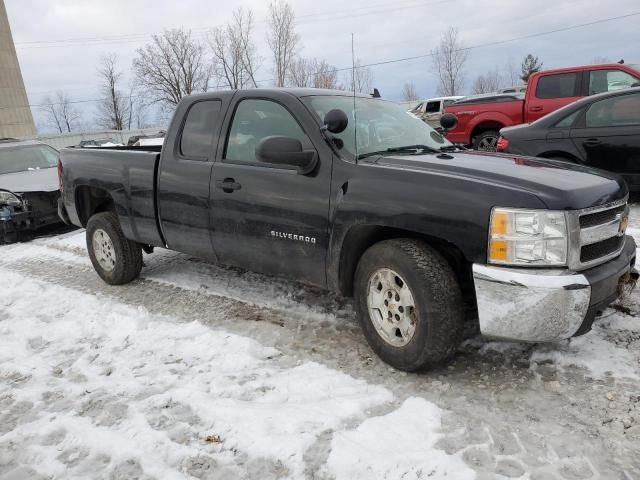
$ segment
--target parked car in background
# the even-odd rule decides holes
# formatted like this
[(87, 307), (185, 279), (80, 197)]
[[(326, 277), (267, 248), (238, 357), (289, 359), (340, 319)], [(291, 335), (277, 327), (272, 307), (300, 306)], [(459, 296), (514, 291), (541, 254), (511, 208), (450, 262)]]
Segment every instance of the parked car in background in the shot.
[(502, 88), (497, 91), (496, 93), (525, 93), (527, 89), (527, 85), (525, 83), (524, 85), (520, 85)]
[(129, 137), (128, 141), (127, 142), (127, 146), (135, 146), (140, 140), (150, 138), (164, 138), (167, 132), (163, 130), (159, 130), (156, 134), (146, 135), (144, 134), (136, 135)]
[(631, 190), (640, 190), (640, 88), (630, 88), (596, 95), (582, 99), (536, 121), (531, 124), (504, 128), (500, 132), (500, 137), (497, 144), (498, 151), (516, 154), (558, 159), (595, 167), (620, 174), (624, 177)]
[(123, 146), (123, 144), (117, 141), (112, 138), (105, 139), (99, 139), (83, 140), (79, 143), (78, 147), (89, 148), (107, 147), (118, 146)]
[(632, 87), (636, 84), (640, 84), (640, 65), (612, 64), (603, 64), (551, 70), (536, 73), (531, 76), (524, 96), (515, 93), (511, 99), (498, 95), (462, 100), (446, 108), (445, 112), (455, 114), (458, 119), (457, 127), (448, 131), (447, 138), (454, 143), (470, 145), (477, 149), (495, 151), (500, 129), (509, 126), (533, 122), (546, 115), (585, 96)]
[(447, 97), (439, 97), (421, 101), (409, 111), (427, 123), (433, 128), (438, 128), (440, 119), (446, 107), (463, 98), (463, 96), (451, 96)]
[(44, 227), (62, 223), (57, 212), (59, 193), (59, 186), (57, 174), (58, 151), (49, 146), (35, 141), (21, 141), (14, 139), (1, 139), (0, 144), (0, 244), (11, 243), (30, 237), (40, 229)]

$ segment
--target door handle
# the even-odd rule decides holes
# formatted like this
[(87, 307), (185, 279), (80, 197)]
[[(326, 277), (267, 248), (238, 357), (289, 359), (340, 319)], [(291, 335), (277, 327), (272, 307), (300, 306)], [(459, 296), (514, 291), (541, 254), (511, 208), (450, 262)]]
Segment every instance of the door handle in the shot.
[(543, 111), (543, 107), (541, 106), (532, 106), (530, 109), (531, 112), (539, 112)]
[(601, 144), (602, 142), (602, 141), (596, 138), (591, 138), (584, 141), (584, 144), (588, 146), (596, 146)]
[(241, 188), (241, 184), (237, 183), (233, 178), (225, 178), (224, 180), (220, 180), (216, 181), (216, 186), (221, 189), (226, 193), (230, 193)]

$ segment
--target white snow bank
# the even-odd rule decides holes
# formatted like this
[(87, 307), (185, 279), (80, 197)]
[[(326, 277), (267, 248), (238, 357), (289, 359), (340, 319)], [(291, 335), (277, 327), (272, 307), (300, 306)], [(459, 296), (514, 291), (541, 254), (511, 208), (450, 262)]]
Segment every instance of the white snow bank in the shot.
[(384, 416), (369, 418), (354, 430), (335, 433), (331, 451), (327, 464), (329, 471), (337, 480), (368, 479), (400, 479), (404, 480), (419, 479), (451, 479), (462, 480), (475, 478), (475, 474), (458, 455), (449, 455), (433, 446), (441, 436), (438, 432), (440, 428), (442, 412), (437, 406), (421, 398), (411, 397), (405, 401), (400, 408)]
[(303, 454), (324, 430), (338, 428), (347, 418), (364, 416), (364, 410), (391, 401), (392, 392), (312, 362), (292, 368), (283, 367), (279, 352), (247, 338), (208, 328), (196, 322), (182, 323), (177, 319), (151, 315), (146, 309), (129, 307), (99, 296), (93, 296), (31, 279), (0, 267), (0, 277), (11, 286), (0, 299), (0, 403), (7, 412), (0, 426), (0, 451), (14, 442), (15, 450), (3, 457), (19, 464), (27, 465), (48, 477), (98, 476), (133, 461), (146, 473), (164, 479), (189, 477), (190, 468), (228, 468), (243, 472), (242, 463), (263, 461), (265, 470), (277, 465), (290, 477), (299, 478), (304, 470)]
[(558, 366), (565, 367), (576, 366), (586, 368), (594, 378), (602, 378), (609, 375), (618, 378), (640, 379), (640, 365), (632, 352), (623, 346), (618, 346), (607, 337), (614, 335), (624, 336), (625, 331), (640, 330), (640, 322), (637, 318), (629, 317), (608, 310), (603, 314), (611, 316), (596, 321), (591, 332), (584, 335), (559, 344), (538, 344), (530, 359), (536, 362), (551, 361)]

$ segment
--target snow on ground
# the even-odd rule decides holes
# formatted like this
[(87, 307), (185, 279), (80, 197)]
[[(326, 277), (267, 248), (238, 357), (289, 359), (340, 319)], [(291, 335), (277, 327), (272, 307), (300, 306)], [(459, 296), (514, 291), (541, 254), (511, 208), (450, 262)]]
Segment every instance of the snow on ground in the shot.
[[(0, 479), (11, 478), (322, 478), (432, 478), (525, 479), (640, 478), (640, 294), (638, 290), (616, 310), (608, 309), (589, 335), (556, 344), (534, 345), (486, 341), (477, 336), (465, 342), (451, 365), (422, 375), (407, 375), (390, 369), (372, 354), (357, 327), (350, 302), (289, 281), (217, 266), (161, 249), (146, 257), (141, 280), (120, 288), (100, 282), (86, 255), (84, 232), (78, 231), (0, 248), (0, 280), (4, 288), (0, 297)], [(640, 207), (633, 207), (629, 232), (640, 240)]]
[(42, 474), (64, 477), (88, 475), (97, 463), (111, 472), (128, 462), (159, 478), (184, 478), (196, 458), (206, 456), (219, 465), (235, 469), (237, 455), (247, 456), (244, 462), (266, 459), (295, 478), (302, 474), (304, 452), (322, 431), (339, 427), (343, 420), (362, 414), (363, 410), (392, 401), (392, 392), (312, 362), (289, 368), (278, 367), (279, 351), (243, 337), (207, 328), (196, 322), (183, 324), (101, 298), (38, 282), (0, 268), (0, 274), (13, 293), (1, 297), (0, 338), (3, 347), (0, 353), (1, 403), (5, 411), (0, 428), (4, 464), (0, 472), (21, 463)]
[(475, 478), (475, 474), (463, 461), (459, 455), (451, 456), (440, 450), (434, 450), (434, 446), (440, 437), (439, 431), (442, 412), (436, 405), (419, 398), (409, 398), (396, 410), (386, 415), (367, 419), (356, 429), (344, 432), (338, 432), (334, 435), (327, 467), (337, 480), (398, 478), (398, 472), (403, 472), (403, 480), (430, 478), (435, 480), (452, 478), (463, 480)]

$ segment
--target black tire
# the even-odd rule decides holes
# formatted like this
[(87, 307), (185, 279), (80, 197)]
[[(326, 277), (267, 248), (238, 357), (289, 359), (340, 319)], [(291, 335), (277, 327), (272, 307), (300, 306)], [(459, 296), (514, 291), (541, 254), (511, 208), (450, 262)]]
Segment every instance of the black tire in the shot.
[[(452, 268), (436, 250), (424, 242), (412, 239), (392, 239), (375, 244), (362, 255), (356, 270), (354, 288), (356, 306), (360, 323), (369, 344), (379, 357), (394, 368), (411, 372), (430, 368), (446, 361), (453, 355), (459, 343), (463, 324), (463, 303), (460, 288)], [(398, 274), (412, 293), (415, 306), (411, 317), (415, 327), (414, 333), (406, 345), (396, 346), (389, 343), (377, 330), (369, 310), (367, 299), (370, 279), (375, 282), (375, 274), (382, 269), (390, 269)]]
[(497, 151), (497, 141), (500, 135), (497, 130), (488, 130), (483, 132), (474, 138), (473, 143), (473, 147), (475, 150), (488, 151), (493, 152)]
[[(86, 239), (87, 247), (91, 261), (98, 275), (107, 283), (113, 285), (120, 285), (130, 282), (139, 276), (142, 266), (142, 250), (139, 244), (126, 238), (122, 231), (117, 217), (114, 212), (102, 212), (94, 215), (88, 221), (86, 229)], [(98, 257), (102, 257), (102, 252), (94, 251), (94, 235), (99, 236), (104, 242), (111, 242), (111, 247), (106, 249), (111, 253), (107, 256), (114, 264), (109, 268), (105, 267)]]

